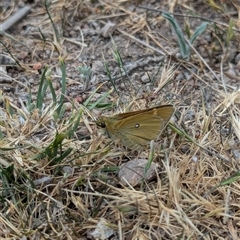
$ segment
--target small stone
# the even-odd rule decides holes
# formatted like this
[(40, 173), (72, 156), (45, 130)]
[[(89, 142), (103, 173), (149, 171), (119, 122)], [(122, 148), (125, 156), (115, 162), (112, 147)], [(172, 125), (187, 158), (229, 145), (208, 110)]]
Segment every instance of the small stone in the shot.
[(156, 177), (156, 170), (158, 166), (156, 163), (152, 162), (149, 168), (147, 170), (147, 165), (149, 161), (145, 159), (135, 159), (129, 162), (128, 162), (122, 166), (118, 173), (118, 177), (122, 184), (126, 186), (129, 184), (133, 186), (135, 186), (139, 184), (144, 180), (145, 181), (149, 181), (155, 177)]

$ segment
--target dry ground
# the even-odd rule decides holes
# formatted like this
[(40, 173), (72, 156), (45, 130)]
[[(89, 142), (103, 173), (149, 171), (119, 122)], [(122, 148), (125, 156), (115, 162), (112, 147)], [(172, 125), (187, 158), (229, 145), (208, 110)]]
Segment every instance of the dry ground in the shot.
[[(0, 239), (229, 239), (240, 240), (240, 187), (239, 183), (240, 135), (240, 1), (129, 1), (82, 0), (30, 1), (16, 1), (2, 0), (0, 6), (2, 24), (24, 6), (30, 6), (31, 12), (0, 35), (1, 53), (0, 86), (0, 206)], [(151, 107), (160, 104), (173, 104), (176, 110), (169, 126), (155, 145), (152, 164), (156, 164), (156, 176), (150, 180), (145, 179), (138, 185), (124, 185), (118, 177), (117, 171), (125, 162), (151, 158), (150, 150), (131, 151), (103, 136), (94, 123), (95, 118), (101, 114), (110, 115), (115, 113)], [(188, 56), (183, 59), (183, 48), (173, 27), (162, 15), (163, 11), (172, 13), (185, 37), (184, 42)], [(198, 27), (207, 22), (206, 30), (198, 34), (192, 43), (188, 42)]]

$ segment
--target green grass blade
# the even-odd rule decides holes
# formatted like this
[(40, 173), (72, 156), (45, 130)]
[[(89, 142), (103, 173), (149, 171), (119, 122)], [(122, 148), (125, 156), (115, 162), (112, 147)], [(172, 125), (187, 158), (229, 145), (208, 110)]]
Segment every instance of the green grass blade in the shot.
[(201, 24), (196, 30), (192, 36), (190, 40), (191, 43), (193, 43), (197, 37), (201, 35), (203, 33), (204, 33), (207, 28), (207, 26), (210, 24), (207, 22), (205, 22)]
[(185, 40), (183, 33), (180, 27), (175, 19), (171, 14), (165, 12), (161, 14), (163, 15), (162, 16), (169, 21), (173, 28), (177, 37), (177, 39), (181, 55), (184, 59), (189, 57), (190, 55), (190, 50), (188, 45), (186, 41)]

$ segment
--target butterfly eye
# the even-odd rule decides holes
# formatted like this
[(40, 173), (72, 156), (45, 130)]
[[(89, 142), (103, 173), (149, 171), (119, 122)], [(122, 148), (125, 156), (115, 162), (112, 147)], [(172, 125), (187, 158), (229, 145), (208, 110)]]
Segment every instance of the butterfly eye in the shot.
[(107, 125), (103, 122), (102, 121), (99, 125), (100, 127), (105, 128), (106, 126)]

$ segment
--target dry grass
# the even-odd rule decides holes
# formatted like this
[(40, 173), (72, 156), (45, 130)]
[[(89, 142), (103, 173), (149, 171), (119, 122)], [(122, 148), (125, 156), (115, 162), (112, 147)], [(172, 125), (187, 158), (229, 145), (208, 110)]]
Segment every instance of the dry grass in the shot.
[[(4, 76), (6, 86), (13, 86), (16, 90), (15, 94), (0, 89), (0, 187), (1, 191), (0, 214), (0, 238), (5, 239), (108, 239), (231, 239), (236, 240), (240, 238), (240, 209), (239, 205), (240, 191), (239, 179), (240, 141), (240, 115), (239, 62), (233, 65), (233, 55), (240, 49), (238, 2), (210, 1), (204, 4), (193, 0), (180, 5), (163, 3), (160, 8), (173, 13), (185, 12), (185, 17), (175, 16), (182, 29), (193, 33), (203, 20), (189, 17), (193, 12), (216, 17), (215, 25), (210, 25), (193, 43), (187, 42), (191, 53), (188, 59), (182, 60), (179, 53), (177, 37), (168, 22), (157, 12), (137, 8), (137, 3), (125, 0), (112, 3), (104, 0), (96, 2), (59, 0), (46, 7), (40, 2), (33, 6), (34, 10), (24, 22), (31, 21), (33, 30), (27, 35), (17, 35), (18, 28), (12, 34), (15, 40), (6, 36), (1, 40), (4, 44), (3, 52), (9, 51), (20, 64)], [(152, 106), (171, 102), (176, 108), (176, 113), (168, 129), (157, 144), (154, 160), (160, 166), (155, 179), (137, 186), (124, 186), (117, 177), (117, 170), (124, 162), (138, 158), (149, 158), (149, 150), (144, 150), (137, 153), (129, 152), (103, 137), (92, 120), (101, 112), (108, 114)], [(109, 20), (114, 23), (112, 38), (103, 37), (101, 30)], [(37, 63), (50, 66), (43, 77), (35, 68)], [(18, 42), (35, 47), (30, 50)], [(81, 74), (75, 69), (81, 64)], [(31, 91), (32, 99), (26, 100)], [(146, 7), (147, 0), (140, 3)], [(154, 2), (151, 7), (160, 7)], [(234, 24), (231, 28), (230, 18)]]

